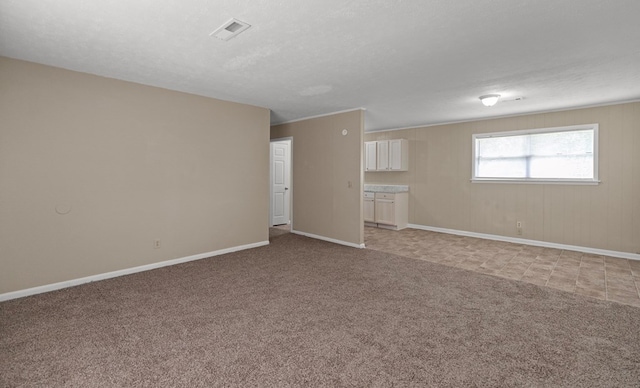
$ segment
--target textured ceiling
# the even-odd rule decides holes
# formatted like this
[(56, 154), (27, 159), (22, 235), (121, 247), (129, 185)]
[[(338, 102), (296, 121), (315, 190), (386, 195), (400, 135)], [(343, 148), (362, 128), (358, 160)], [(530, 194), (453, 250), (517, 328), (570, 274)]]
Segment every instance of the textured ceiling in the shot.
[[(458, 121), (611, 103), (640, 99), (640, 0), (419, 0), (412, 1), (392, 0), (121, 0), (99, 1), (63, 0), (0, 0), (0, 55), (118, 79), (270, 108), (273, 124), (354, 108), (366, 108), (366, 131)], [(253, 25), (248, 31), (226, 42), (208, 35), (232, 17)], [(524, 96), (523, 101), (503, 101), (488, 109), (480, 104), (477, 96), (496, 92), (506, 98)]]

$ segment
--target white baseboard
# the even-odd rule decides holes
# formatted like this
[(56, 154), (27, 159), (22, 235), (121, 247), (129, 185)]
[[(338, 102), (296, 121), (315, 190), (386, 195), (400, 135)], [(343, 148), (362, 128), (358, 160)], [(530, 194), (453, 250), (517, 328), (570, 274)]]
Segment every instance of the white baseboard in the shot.
[(11, 292), (0, 294), (0, 302), (38, 294), (75, 286), (83, 284), (117, 277), (169, 266), (207, 258), (233, 252), (264, 246), (269, 244), (269, 240), (255, 243), (232, 247), (205, 253), (144, 265), (115, 271), (90, 276), (51, 284)]
[(356, 248), (365, 248), (365, 247), (364, 243), (360, 244), (352, 243), (327, 237), (313, 234), (294, 230), (291, 230), (291, 233), (308, 237), (321, 240), (338, 244)]
[(520, 244), (544, 247), (566, 250), (576, 251), (593, 254), (600, 255), (623, 258), (633, 260), (640, 260), (640, 254), (607, 250), (602, 249), (562, 244), (542, 241), (488, 234), (487, 234), (442, 228), (413, 224), (408, 224), (409, 228), (465, 236)]

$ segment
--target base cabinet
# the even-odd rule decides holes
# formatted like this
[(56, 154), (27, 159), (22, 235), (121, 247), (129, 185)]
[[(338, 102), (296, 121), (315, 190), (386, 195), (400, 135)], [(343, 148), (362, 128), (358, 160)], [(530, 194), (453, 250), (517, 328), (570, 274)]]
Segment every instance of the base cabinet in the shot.
[(406, 228), (408, 224), (408, 193), (375, 193), (374, 198), (373, 225), (371, 220), (371, 214), (366, 212), (367, 206), (372, 206), (367, 204), (367, 199), (365, 196), (365, 222), (369, 225), (376, 226), (389, 229), (398, 230)]
[[(396, 225), (395, 208), (396, 206), (394, 198), (375, 198), (375, 222), (379, 224), (392, 225)], [(395, 194), (391, 195), (391, 196), (395, 197)]]
[(365, 192), (364, 199), (364, 221), (370, 223), (375, 222), (375, 197), (373, 192)]

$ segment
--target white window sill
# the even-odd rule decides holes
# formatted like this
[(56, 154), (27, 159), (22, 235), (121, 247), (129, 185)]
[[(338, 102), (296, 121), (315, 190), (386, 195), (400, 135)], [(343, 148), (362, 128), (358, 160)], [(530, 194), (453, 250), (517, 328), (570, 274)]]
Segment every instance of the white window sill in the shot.
[(599, 180), (578, 180), (556, 179), (510, 179), (488, 178), (472, 178), (471, 181), (473, 183), (505, 183), (528, 184), (552, 184), (575, 185), (597, 185), (602, 182)]

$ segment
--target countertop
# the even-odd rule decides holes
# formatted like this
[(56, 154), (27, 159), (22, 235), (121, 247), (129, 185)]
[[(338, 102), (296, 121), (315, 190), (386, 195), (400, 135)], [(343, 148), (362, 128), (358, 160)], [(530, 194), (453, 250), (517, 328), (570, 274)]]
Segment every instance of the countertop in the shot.
[(375, 192), (394, 193), (409, 192), (409, 185), (392, 185), (370, 184), (364, 184), (364, 192)]

